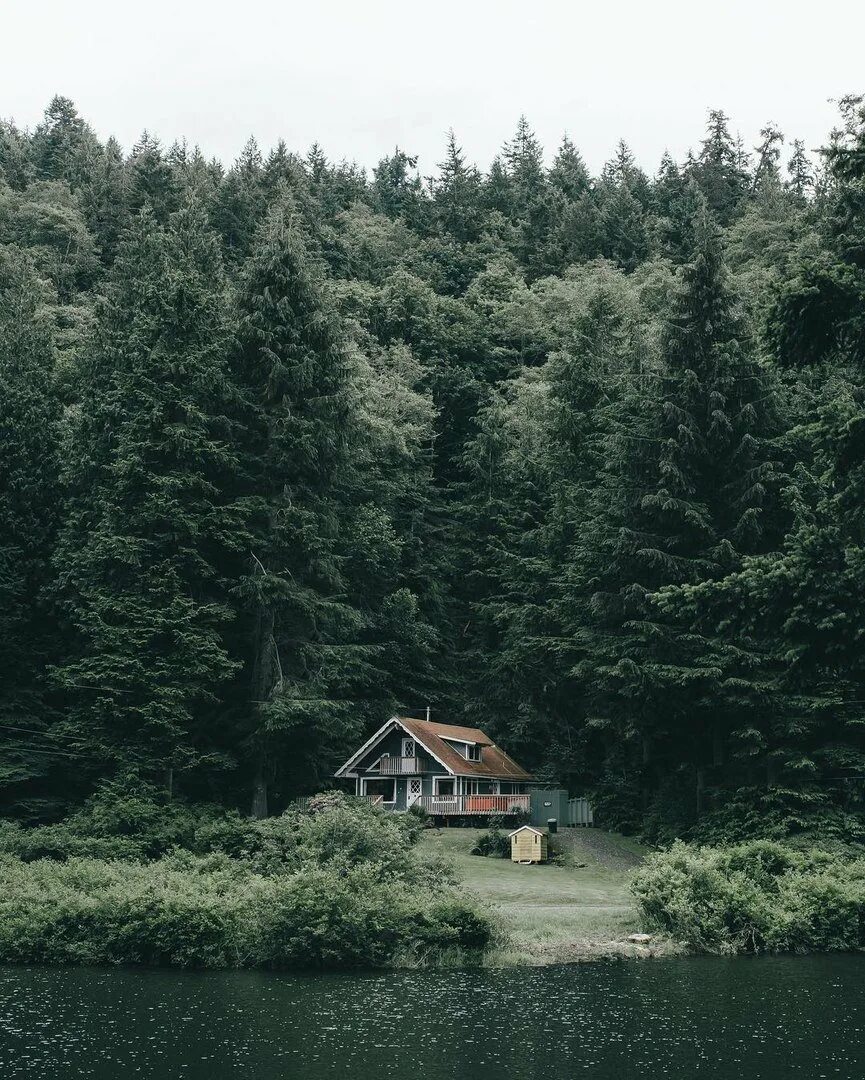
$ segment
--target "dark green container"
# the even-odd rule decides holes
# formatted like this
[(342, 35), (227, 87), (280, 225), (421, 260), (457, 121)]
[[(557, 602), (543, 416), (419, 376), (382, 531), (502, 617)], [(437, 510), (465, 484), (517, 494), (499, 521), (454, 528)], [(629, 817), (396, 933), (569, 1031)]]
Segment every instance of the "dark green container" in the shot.
[(534, 789), (530, 791), (531, 824), (540, 827), (546, 827), (550, 818), (555, 818), (558, 822), (563, 824), (568, 822), (568, 792), (564, 789)]

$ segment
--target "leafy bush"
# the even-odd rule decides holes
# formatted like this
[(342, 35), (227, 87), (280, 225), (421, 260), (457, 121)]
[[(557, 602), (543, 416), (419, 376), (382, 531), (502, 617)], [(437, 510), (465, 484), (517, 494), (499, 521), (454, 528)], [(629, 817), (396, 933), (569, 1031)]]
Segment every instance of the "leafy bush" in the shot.
[(88, 859), (24, 863), (8, 856), (0, 856), (0, 963), (121, 963), (210, 968), (216, 967), (329, 968), (385, 966), (407, 951), (430, 960), (444, 950), (470, 952), (484, 948), (493, 932), (489, 918), (472, 903), (449, 888), (418, 888), (398, 879), (382, 880), (377, 868), (362, 864), (350, 871), (311, 867), (278, 876), (260, 876), (224, 856), (201, 857), (184, 854), (141, 865)]
[(492, 828), (479, 834), (471, 850), (471, 854), (481, 856), (496, 858), (508, 858), (510, 854), (510, 838), (496, 828)]
[[(202, 808), (162, 806), (139, 794), (113, 810), (98, 800), (61, 825), (25, 830), (9, 824), (0, 828), (0, 963), (125, 963), (195, 967), (373, 967), (402, 962), (426, 963), (456, 952), (464, 957), (486, 946), (493, 930), (488, 916), (455, 890), (447, 865), (417, 858), (411, 850), (422, 823), (384, 813), (356, 800), (326, 797), (303, 810), (258, 822)], [(153, 857), (153, 852), (170, 845), (171, 853)]]
[(678, 841), (670, 850), (650, 856), (631, 885), (647, 927), (663, 930), (700, 951), (710, 953), (834, 951), (865, 948), (865, 859), (849, 859), (818, 849), (805, 850), (771, 841), (755, 841), (728, 848), (694, 847)]

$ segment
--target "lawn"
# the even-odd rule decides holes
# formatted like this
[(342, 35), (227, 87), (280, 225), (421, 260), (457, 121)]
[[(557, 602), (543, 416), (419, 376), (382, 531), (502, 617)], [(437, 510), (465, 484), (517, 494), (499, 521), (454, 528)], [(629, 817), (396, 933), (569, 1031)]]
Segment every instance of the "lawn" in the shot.
[(641, 929), (628, 888), (629, 877), (643, 856), (643, 849), (631, 839), (594, 829), (565, 829), (555, 835), (554, 842), (564, 855), (564, 865), (521, 865), (502, 859), (473, 856), (469, 853), (481, 829), (455, 828), (429, 829), (422, 838), (422, 850), (441, 853), (452, 860), (467, 888), (495, 908), (500, 918), (507, 939), (490, 959), (497, 964), (539, 964), (609, 957), (654, 955), (667, 949), (666, 943), (654, 942), (645, 947), (628, 943), (627, 936)]

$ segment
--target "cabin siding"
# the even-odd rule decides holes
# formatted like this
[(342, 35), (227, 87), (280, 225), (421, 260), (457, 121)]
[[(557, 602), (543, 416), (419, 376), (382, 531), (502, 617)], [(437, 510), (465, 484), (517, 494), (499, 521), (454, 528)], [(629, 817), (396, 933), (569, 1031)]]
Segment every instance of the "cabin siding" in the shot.
[[(360, 759), (356, 767), (358, 772), (364, 773), (384, 755), (388, 754), (396, 759), (402, 756), (402, 749), (403, 739), (407, 737), (403, 732), (396, 731), (390, 733)], [(425, 751), (419, 744), (415, 742), (415, 756), (421, 760), (421, 768), (424, 773), (431, 771), (443, 771), (441, 765)]]

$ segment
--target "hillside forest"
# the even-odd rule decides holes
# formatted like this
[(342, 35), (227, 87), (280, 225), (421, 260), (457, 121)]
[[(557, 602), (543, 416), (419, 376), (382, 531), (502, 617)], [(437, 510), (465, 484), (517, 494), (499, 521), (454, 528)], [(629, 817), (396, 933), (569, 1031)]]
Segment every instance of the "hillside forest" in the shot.
[(540, 779), (594, 799), (597, 821), (661, 842), (679, 836), (710, 840), (816, 831), (851, 842), (865, 837), (865, 114), (861, 97), (839, 101), (837, 127), (814, 149), (768, 123), (755, 146), (742, 144), (726, 114), (713, 109), (685, 161), (666, 156), (647, 174), (623, 141), (594, 176), (569, 137), (545, 151), (524, 117), (487, 171), (479, 171), (451, 132), (431, 177), (401, 148), (368, 171), (315, 145), (301, 154), (281, 143), (265, 154), (251, 138), (230, 167), (145, 132), (130, 150), (100, 139), (68, 98), (54, 97), (34, 130), (0, 122), (0, 813), (27, 824), (60, 820), (103, 786), (152, 785), (169, 799), (216, 803), (262, 817), (330, 784), (334, 768), (395, 710), (483, 728)]

